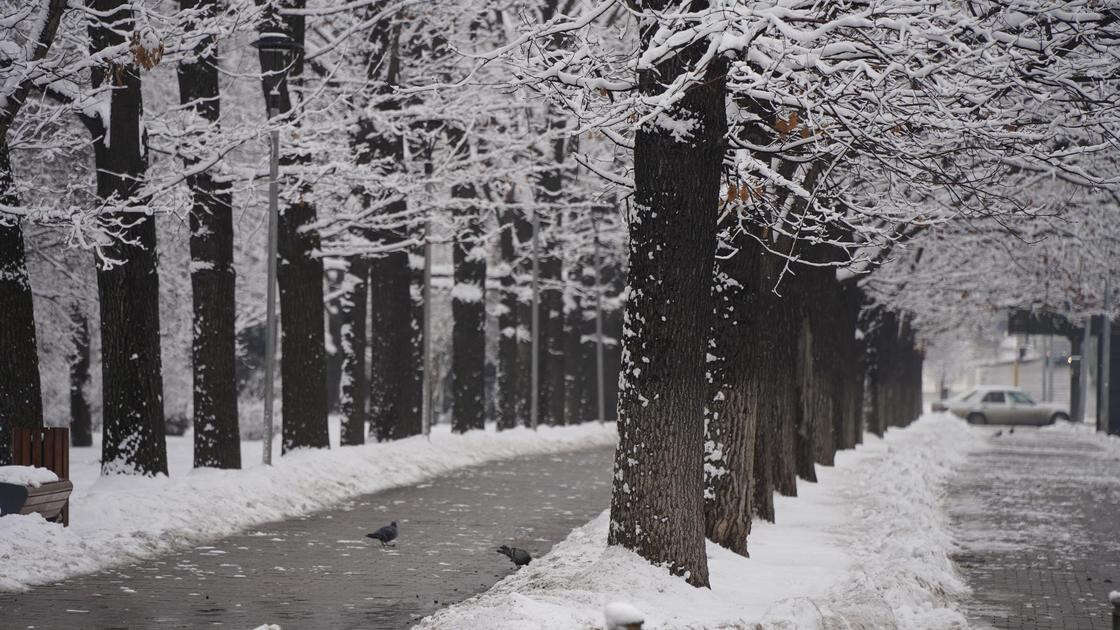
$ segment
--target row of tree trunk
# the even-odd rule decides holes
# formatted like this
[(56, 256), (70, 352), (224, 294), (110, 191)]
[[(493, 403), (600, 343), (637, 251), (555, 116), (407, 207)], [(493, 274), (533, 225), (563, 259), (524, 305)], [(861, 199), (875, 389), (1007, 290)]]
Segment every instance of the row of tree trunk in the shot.
[[(690, 134), (673, 133), (666, 124), (645, 124), (635, 133), (633, 214), (629, 224), (630, 262), (620, 385), (619, 430), (608, 542), (626, 547), (698, 586), (708, 586), (706, 538), (745, 556), (753, 516), (775, 520), (773, 495), (797, 493), (797, 480), (816, 482), (816, 465), (832, 465), (836, 451), (860, 443), (864, 429), (911, 422), (920, 412), (921, 352), (915, 348), (912, 330), (887, 313), (865, 316), (877, 325), (860, 327), (864, 301), (856, 283), (838, 281), (834, 267), (814, 263), (837, 259), (819, 236), (837, 228), (820, 222), (804, 202), (777, 191), (758, 189), (741, 196), (739, 181), (722, 181), (729, 132), (725, 65), (697, 47), (678, 51), (638, 73), (640, 93), (655, 103), (677, 79), (702, 67), (705, 74), (658, 115), (687, 124)], [(745, 101), (735, 111), (747, 113), (739, 128), (747, 146), (781, 145), (776, 130), (777, 112), (768, 104)], [(658, 20), (645, 19), (639, 32), (644, 50), (660, 32)], [(809, 165), (803, 176), (804, 189), (812, 190), (821, 170)], [(792, 177), (803, 167), (791, 161), (777, 165), (782, 177)], [(669, 1), (649, 0), (642, 5), (653, 13), (671, 8)], [(795, 242), (766, 228), (777, 221), (786, 234), (809, 234)], [(864, 419), (864, 399), (870, 399), (879, 415)], [(732, 204), (720, 203), (725, 184)], [(772, 163), (770, 154), (759, 154), (760, 162)]]

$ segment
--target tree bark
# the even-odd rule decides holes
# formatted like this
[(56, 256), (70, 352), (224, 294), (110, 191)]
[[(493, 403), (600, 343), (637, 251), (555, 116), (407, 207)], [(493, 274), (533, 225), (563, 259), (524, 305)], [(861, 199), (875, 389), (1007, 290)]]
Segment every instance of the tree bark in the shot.
[[(23, 232), (17, 218), (0, 214), (0, 308), (4, 321), (0, 328), (0, 356), (5, 357), (0, 363), (0, 465), (8, 464), (11, 456), (11, 430), (16, 427), (35, 428), (43, 425), (43, 417), (33, 298), (25, 257)], [(19, 204), (13, 192), (13, 180), (5, 129), (0, 129), (0, 204), (14, 206)]]
[[(619, 428), (608, 543), (621, 545), (685, 578), (691, 586), (709, 585), (704, 533), (703, 480), (704, 407), (707, 401), (705, 352), (712, 309), (711, 284), (721, 167), (727, 130), (724, 70), (712, 66), (703, 81), (691, 87), (663, 116), (691, 123), (691, 137), (678, 139), (661, 125), (647, 123), (637, 130), (634, 155), (635, 215), (629, 226), (629, 294), (623, 338), (623, 375), (620, 379)], [(638, 74), (641, 93), (653, 97), (699, 58), (700, 50), (687, 49)], [(642, 49), (646, 49), (658, 27), (656, 20), (646, 17), (641, 26)], [(666, 10), (670, 2), (644, 2), (646, 10)]]
[(365, 363), (367, 333), (366, 328), (370, 263), (363, 257), (355, 256), (350, 259), (348, 272), (344, 280), (346, 289), (340, 301), (340, 318), (342, 322), (341, 341), (339, 350), (343, 358), (342, 377), (340, 391), (340, 410), (342, 414), (342, 424), (340, 434), (340, 445), (359, 445), (365, 442), (366, 404), (370, 388)]
[(72, 339), (75, 349), (70, 359), (70, 388), (69, 392), (70, 406), (70, 427), (71, 445), (77, 447), (88, 447), (92, 445), (92, 418), (87, 389), (90, 379), (91, 354), (90, 349), (90, 335), (87, 317), (80, 307), (73, 305), (71, 313), (71, 323), (73, 327)]
[(500, 215), (503, 223), (499, 243), (502, 260), (501, 281), (501, 308), (499, 313), (498, 420), (498, 429), (511, 429), (527, 421), (526, 397), (528, 380), (525, 375), (526, 362), (524, 308), (521, 296), (519, 249), (526, 222), (512, 210), (506, 210)]
[(565, 408), (564, 414), (568, 424), (580, 423), (598, 419), (597, 398), (597, 380), (595, 310), (595, 300), (594, 293), (597, 289), (592, 265), (577, 261), (570, 273), (579, 275), (579, 287), (568, 287), (568, 297), (564, 298), (567, 309), (564, 334)]
[[(453, 248), (454, 284), (452, 291), (452, 358), (451, 371), (453, 395), (452, 430), (461, 433), (474, 429), (485, 429), (486, 394), (484, 374), (485, 370), (486, 278), (486, 256), (476, 190), (471, 184), (458, 184), (452, 187), (451, 196), (455, 204), (453, 213), (459, 223)], [(451, 144), (466, 146), (460, 131), (451, 135)]]
[(705, 425), (705, 531), (708, 539), (740, 555), (748, 556), (748, 537), (750, 533), (755, 465), (754, 461), (759, 409), (759, 376), (763, 367), (752, 360), (759, 354), (751, 351), (757, 336), (750, 334), (760, 326), (750, 294), (757, 293), (757, 259), (753, 259), (742, 250), (728, 259), (716, 259), (712, 281), (714, 308), (708, 350), (707, 367), (712, 383)]
[[(328, 397), (324, 329), (323, 263), (315, 254), (320, 248), (319, 233), (307, 227), (318, 219), (315, 207), (300, 193), (299, 200), (281, 208), (278, 227), (278, 279), (281, 317), (282, 443), (282, 453), (299, 448), (329, 448)], [(260, 32), (284, 29), (300, 46), (304, 44), (306, 27), (304, 14), (287, 14), (279, 19), (268, 10)], [(261, 50), (259, 57), (264, 78), (262, 84), (267, 105), (274, 74), (283, 70), (279, 57)], [(290, 82), (299, 84), (305, 65), (302, 49), (295, 51), (288, 77)], [(279, 114), (286, 115), (293, 109), (287, 83), (280, 83), (279, 88)], [(307, 162), (308, 157), (281, 154), (281, 165), (290, 166)], [(306, 0), (282, 0), (281, 7), (299, 10), (305, 9)], [(310, 184), (301, 181), (302, 193), (308, 193)]]
[[(370, 260), (370, 309), (371, 331), (369, 339), (372, 360), (370, 368), (370, 429), (378, 441), (398, 439), (417, 433), (419, 415), (406, 392), (408, 386), (415, 388), (412, 376), (420, 370), (413, 348), (411, 273), (406, 252), (396, 252)], [(393, 205), (394, 212), (403, 210), (403, 202)], [(385, 239), (396, 238), (390, 234), (386, 234)]]
[[(235, 367), (235, 286), (236, 276), (233, 263), (232, 193), (228, 182), (215, 179), (209, 170), (188, 175), (187, 181), (193, 200), (190, 216), (191, 277), (193, 310), (193, 385), (194, 467), (240, 468), (240, 444)], [(212, 35), (206, 35), (195, 44), (192, 57), (178, 66), (180, 102), (216, 129), (220, 123), (220, 107), (216, 41)], [(212, 19), (217, 13), (217, 0), (179, 0), (180, 9), (185, 12), (194, 12), (200, 20)], [(198, 168), (200, 156), (183, 156), (185, 167), (192, 172)]]
[[(0, 312), (4, 315), (0, 329), (0, 380), (0, 465), (8, 464), (11, 457), (11, 431), (13, 427), (37, 428), (43, 425), (41, 387), (34, 316), (34, 302), (26, 261), (24, 238), (18, 217), (0, 213)], [(4, 87), (5, 95), (0, 106), (0, 205), (19, 206), (19, 200), (15, 192), (7, 133), (32, 87), (32, 79), (26, 77), (14, 86), (9, 80)], [(28, 33), (31, 55), (29, 61), (38, 61), (46, 56), (55, 38), (62, 16), (69, 4), (64, 0), (45, 0), (34, 19), (35, 30)]]
[(541, 258), (539, 266), (540, 274), (539, 361), (540, 394), (539, 401), (539, 420), (541, 424), (559, 426), (565, 424), (564, 405), (565, 386), (564, 335), (563, 262), (557, 250), (559, 246), (554, 238), (542, 239)]
[[(407, 318), (408, 344), (406, 348), (408, 365), (412, 369), (406, 369), (402, 374), (399, 404), (402, 413), (398, 419), (399, 430), (402, 437), (423, 434), (424, 388), (424, 379), (429, 377), (424, 372), (424, 248), (422, 244), (413, 248), (414, 252), (408, 255), (409, 309), (404, 313)], [(431, 387), (436, 388), (439, 384), (434, 378), (431, 382)], [(434, 392), (432, 398), (434, 404), (435, 399)]]
[[(140, 119), (143, 109), (139, 69), (133, 64), (94, 68), (91, 78), (95, 89), (111, 81), (109, 125), (95, 144), (98, 197), (107, 205), (132, 207), (104, 211), (100, 221), (119, 236), (101, 250), (97, 273), (101, 328), (103, 410), (102, 473), (167, 474), (167, 462), (162, 394), (162, 372), (155, 220), (144, 209), (145, 200), (137, 199), (147, 168), (146, 148)], [(94, 13), (89, 26), (92, 54), (124, 42), (123, 34), (133, 30), (132, 5), (122, 0), (90, 0), (87, 4)]]

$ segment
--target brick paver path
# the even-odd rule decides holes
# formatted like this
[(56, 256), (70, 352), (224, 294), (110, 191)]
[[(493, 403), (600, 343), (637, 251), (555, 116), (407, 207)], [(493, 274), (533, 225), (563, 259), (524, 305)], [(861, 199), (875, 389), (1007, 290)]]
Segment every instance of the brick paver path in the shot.
[[(139, 628), (252, 628), (265, 623), (279, 624), (284, 630), (358, 628), (407, 628), (421, 617), (484, 590), (515, 569), (510, 561), (495, 551), (500, 543), (523, 547), (537, 557), (609, 505), (613, 447), (585, 451), (493, 462), (410, 486), (359, 497), (339, 507), (301, 518), (267, 524), (190, 550), (60, 582), (23, 593), (0, 593), (0, 628), (72, 629)], [(385, 548), (363, 535), (394, 519), (400, 522), (401, 536), (395, 547)]]
[(1034, 428), (985, 427), (976, 429), (989, 434), (980, 449), (971, 455), (950, 486), (948, 505), (959, 547), (953, 558), (974, 592), (965, 610), (976, 627), (1091, 630), (1111, 628), (1111, 609), (1107, 597), (1110, 590), (1120, 590), (1120, 443), (1102, 446), (1098, 435)]

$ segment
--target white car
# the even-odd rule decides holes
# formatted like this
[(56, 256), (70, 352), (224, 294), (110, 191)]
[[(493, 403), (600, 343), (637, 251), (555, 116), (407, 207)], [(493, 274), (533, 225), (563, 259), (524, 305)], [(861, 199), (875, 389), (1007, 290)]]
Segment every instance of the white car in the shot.
[(985, 386), (974, 389), (959, 396), (943, 401), (937, 401), (932, 405), (933, 411), (948, 411), (972, 424), (999, 424), (1046, 425), (1061, 420), (1068, 421), (1070, 417), (1067, 409), (1058, 405), (1036, 403), (1031, 397), (1018, 388), (1007, 386)]

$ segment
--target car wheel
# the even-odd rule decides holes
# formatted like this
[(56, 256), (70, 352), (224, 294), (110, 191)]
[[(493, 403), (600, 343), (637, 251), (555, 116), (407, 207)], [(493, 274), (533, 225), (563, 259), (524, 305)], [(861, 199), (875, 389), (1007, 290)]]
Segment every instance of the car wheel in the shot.
[(1069, 421), (1069, 415), (1062, 413), (1054, 413), (1050, 418), (1048, 424), (1054, 424), (1058, 421)]
[(983, 414), (979, 413), (972, 413), (967, 416), (966, 421), (970, 424), (978, 425), (987, 424), (987, 418)]

